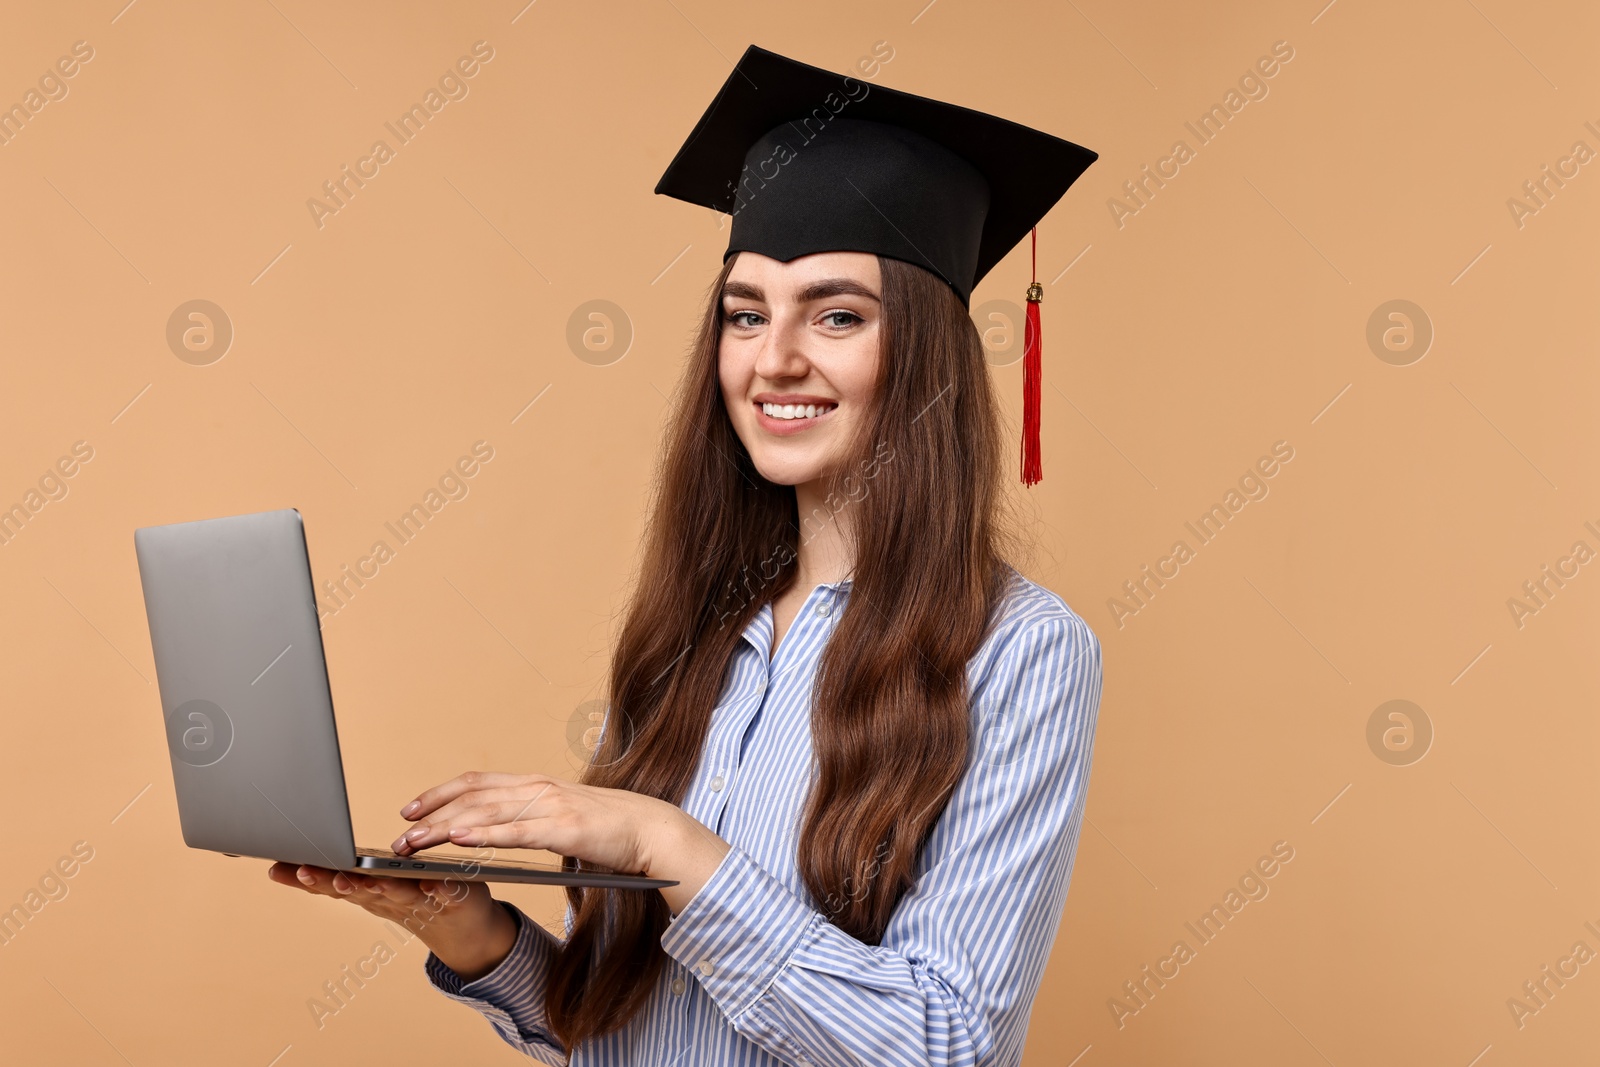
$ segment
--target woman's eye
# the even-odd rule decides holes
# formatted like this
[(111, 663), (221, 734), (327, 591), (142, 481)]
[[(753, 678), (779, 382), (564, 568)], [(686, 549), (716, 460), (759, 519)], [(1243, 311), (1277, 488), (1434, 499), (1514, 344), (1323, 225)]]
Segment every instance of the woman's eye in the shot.
[[(825, 313), (820, 320), (831, 329), (838, 330), (847, 329), (865, 320), (861, 316), (846, 310), (836, 310)], [(760, 313), (749, 310), (727, 312), (726, 321), (739, 328), (752, 328), (761, 324), (763, 320)]]

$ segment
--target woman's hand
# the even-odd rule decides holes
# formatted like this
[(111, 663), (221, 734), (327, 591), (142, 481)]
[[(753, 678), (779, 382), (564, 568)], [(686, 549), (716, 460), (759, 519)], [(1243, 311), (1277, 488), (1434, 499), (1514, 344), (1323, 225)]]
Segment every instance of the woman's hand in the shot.
[(508, 955), (517, 938), (516, 920), (492, 898), (487, 885), (456, 879), (418, 879), (368, 876), (364, 874), (279, 862), (268, 868), (269, 880), (314, 894), (346, 899), (379, 918), (394, 922), (418, 937), (465, 982), (488, 974)]
[(679, 912), (717, 868), (729, 845), (672, 803), (628, 791), (588, 786), (540, 774), (468, 772), (424, 792), (401, 810), (402, 817), (419, 823), (396, 840), (392, 849), (401, 856), (439, 844), (543, 849), (623, 873), (639, 873), (680, 883), (660, 890), (673, 912)]

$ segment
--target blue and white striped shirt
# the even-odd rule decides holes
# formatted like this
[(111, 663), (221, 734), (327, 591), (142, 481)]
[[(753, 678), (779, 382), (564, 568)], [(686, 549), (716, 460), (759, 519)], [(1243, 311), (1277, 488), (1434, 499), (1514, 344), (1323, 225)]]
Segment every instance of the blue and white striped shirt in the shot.
[[(731, 844), (719, 867), (664, 931), (660, 942), (669, 959), (647, 1004), (623, 1029), (574, 1050), (573, 1067), (649, 1064), (679, 1067), (1012, 1064), (1020, 1062), (1029, 1015), (1064, 908), (1087, 791), (1102, 679), (1101, 646), (1087, 624), (1058, 596), (1014, 571), (995, 625), (967, 666), (975, 735), (968, 767), (918, 859), (916, 885), (902, 897), (878, 946), (863, 944), (827, 921), (801, 879), (794, 855), (814, 758), (810, 728), (811, 693), (820, 655), (849, 596), (849, 579), (813, 588), (769, 663), (774, 623), (770, 601), (754, 616), (734, 654), (683, 809)], [(545, 1064), (567, 1063), (542, 1008), (556, 938), (509, 903), (520, 929), (512, 953), (487, 975), (467, 984), (430, 952), (424, 970), (437, 990), (481, 1012), (509, 1045)]]

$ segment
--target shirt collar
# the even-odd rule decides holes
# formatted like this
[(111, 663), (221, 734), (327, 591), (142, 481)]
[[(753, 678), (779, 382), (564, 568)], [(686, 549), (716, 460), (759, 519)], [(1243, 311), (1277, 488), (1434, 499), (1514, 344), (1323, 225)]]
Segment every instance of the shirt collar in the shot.
[(756, 650), (765, 654), (770, 647), (774, 624), (770, 600), (765, 602), (747, 625), (743, 633), (743, 639), (751, 644)]
[[(742, 635), (753, 647), (765, 654), (771, 647), (774, 622), (770, 598), (762, 606), (747, 625)], [(853, 579), (845, 578), (839, 581), (828, 583), (819, 583), (817, 587), (829, 589), (841, 594), (849, 594)]]

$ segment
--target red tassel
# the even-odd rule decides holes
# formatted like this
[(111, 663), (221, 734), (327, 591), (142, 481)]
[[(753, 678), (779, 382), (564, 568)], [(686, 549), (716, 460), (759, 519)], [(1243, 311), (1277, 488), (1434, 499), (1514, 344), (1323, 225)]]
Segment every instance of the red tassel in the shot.
[(1025, 486), (1030, 486), (1042, 480), (1042, 467), (1040, 437), (1040, 411), (1042, 359), (1040, 306), (1043, 289), (1036, 280), (1037, 227), (1032, 229), (1033, 243), (1033, 280), (1027, 291), (1024, 363), (1024, 391), (1023, 434), (1021, 456), (1022, 481)]

